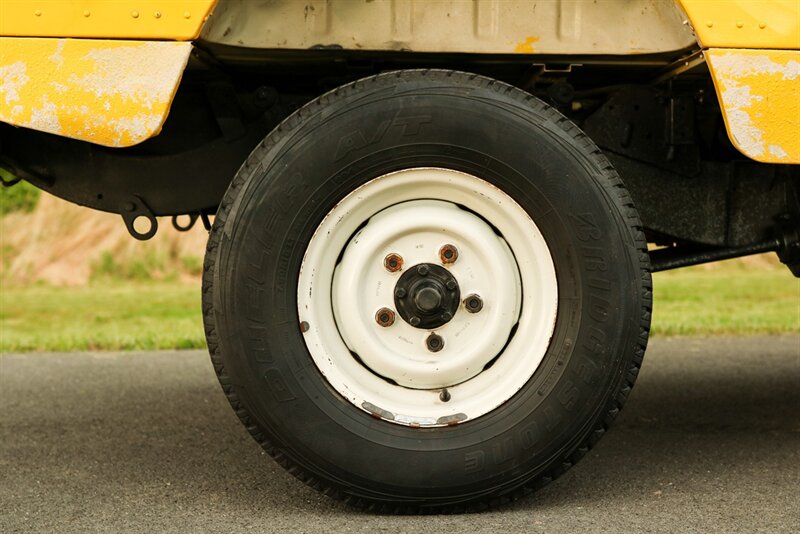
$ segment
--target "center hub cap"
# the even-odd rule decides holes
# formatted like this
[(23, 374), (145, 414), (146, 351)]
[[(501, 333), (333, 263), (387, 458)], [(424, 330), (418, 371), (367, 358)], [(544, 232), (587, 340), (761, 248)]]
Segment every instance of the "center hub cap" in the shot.
[(460, 289), (455, 278), (446, 268), (430, 263), (423, 263), (409, 269), (401, 276), (395, 287), (394, 298), (395, 306), (400, 316), (410, 325), (420, 329), (435, 329), (441, 327), (452, 319), (459, 306), (460, 300)]

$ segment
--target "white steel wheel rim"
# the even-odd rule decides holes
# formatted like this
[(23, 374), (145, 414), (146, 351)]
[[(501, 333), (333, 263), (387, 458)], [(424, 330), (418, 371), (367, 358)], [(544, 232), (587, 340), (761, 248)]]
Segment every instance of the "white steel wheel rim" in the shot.
[[(298, 312), (306, 344), (313, 361), (330, 385), (349, 402), (374, 416), (398, 424), (423, 427), (453, 425), (482, 416), (504, 403), (528, 382), (544, 358), (554, 329), (558, 297), (555, 271), (547, 244), (531, 217), (506, 193), (478, 177), (449, 169), (414, 168), (379, 176), (350, 193), (325, 216), (307, 246), (298, 281)], [(384, 327), (376, 323), (376, 312), (383, 307), (395, 311), (394, 286), (405, 271), (423, 263), (442, 265), (457, 280), (462, 298), (472, 294), (480, 295), (484, 305), (479, 313), (469, 313), (462, 304), (447, 323), (431, 330), (412, 327), (397, 312), (392, 326)], [(445, 243), (455, 245), (459, 257), (454, 263), (442, 263), (438, 252)], [(391, 273), (384, 265), (384, 258), (392, 252), (403, 257), (403, 270)], [(434, 353), (426, 348), (425, 340), (432, 332), (444, 339), (444, 348)]]

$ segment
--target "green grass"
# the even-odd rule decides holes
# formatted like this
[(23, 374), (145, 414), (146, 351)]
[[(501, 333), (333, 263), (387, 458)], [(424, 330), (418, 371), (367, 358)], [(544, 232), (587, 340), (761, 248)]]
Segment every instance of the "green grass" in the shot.
[(13, 289), (5, 283), (0, 296), (0, 352), (27, 351), (132, 350), (201, 348), (205, 346), (200, 309), (200, 285), (171, 282), (128, 282), (100, 283), (78, 288), (56, 288), (40, 285)]
[[(145, 281), (154, 279), (154, 273), (162, 273), (169, 270), (165, 268), (169, 259), (163, 254), (159, 255), (151, 250), (141, 256), (122, 262), (118, 262), (110, 251), (104, 251), (97, 262), (92, 265), (92, 282), (107, 283), (130, 281)], [(181, 257), (181, 263), (185, 266), (188, 273), (194, 275), (199, 275), (202, 271), (202, 260), (200, 260), (199, 269), (190, 270), (189, 265), (196, 256)], [(173, 271), (173, 276), (169, 280), (174, 281), (177, 277)]]
[[(56, 288), (40, 285), (17, 288), (4, 284), (0, 293), (0, 352), (24, 351), (139, 350), (198, 348), (205, 346), (201, 321), (199, 284), (146, 280), (116, 281), (98, 280), (88, 287), (74, 288)], [(796, 279), (782, 266), (754, 268), (731, 263), (711, 269), (695, 268), (653, 275), (655, 304), (652, 335), (657, 336), (735, 334), (739, 335), (800, 333), (800, 280)]]
[(729, 334), (742, 335), (800, 333), (800, 279), (794, 278), (783, 265), (766, 268), (747, 268), (735, 263), (710, 269), (694, 268), (654, 274), (654, 304), (652, 330), (651, 335), (662, 336), (714, 335)]

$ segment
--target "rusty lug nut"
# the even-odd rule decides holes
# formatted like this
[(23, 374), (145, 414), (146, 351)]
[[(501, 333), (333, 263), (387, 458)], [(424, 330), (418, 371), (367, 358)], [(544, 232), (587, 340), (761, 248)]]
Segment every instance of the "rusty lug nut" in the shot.
[(389, 253), (384, 259), (384, 267), (390, 272), (396, 272), (401, 270), (403, 265), (403, 258), (399, 254), (393, 253)]
[(465, 298), (463, 302), (467, 311), (470, 313), (476, 313), (482, 310), (483, 306), (483, 302), (479, 295), (475, 294), (471, 294)]
[(375, 315), (375, 319), (378, 325), (382, 327), (388, 327), (394, 324), (395, 320), (395, 311), (385, 307), (378, 310)]
[(450, 244), (446, 244), (441, 247), (439, 251), (439, 255), (440, 259), (443, 264), (451, 264), (456, 262), (458, 258), (458, 250), (454, 245)]
[(431, 333), (426, 340), (426, 346), (429, 351), (434, 352), (438, 352), (442, 350), (444, 346), (444, 340), (438, 334)]

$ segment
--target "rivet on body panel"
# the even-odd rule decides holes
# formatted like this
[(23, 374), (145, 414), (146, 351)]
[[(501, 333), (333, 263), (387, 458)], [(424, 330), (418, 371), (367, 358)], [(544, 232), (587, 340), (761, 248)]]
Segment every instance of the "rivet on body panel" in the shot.
[(190, 19), (191, 15), (189, 11), (183, 13), (183, 17), (186, 19)]
[(765, 29), (767, 25), (765, 24), (767, 23), (762, 22), (758, 24), (760, 29)]
[(34, 15), (38, 17), (41, 16), (42, 12), (39, 10), (35, 10), (34, 13)]
[(86, 10), (83, 12), (83, 16), (85, 17), (89, 17), (91, 14), (92, 13), (88, 10)]
[(139, 12), (135, 10), (131, 12), (131, 17), (135, 19), (139, 17)]
[(161, 18), (161, 13), (160, 11), (156, 11), (154, 14), (154, 17), (157, 19)]
[(706, 21), (706, 25), (708, 28), (712, 28), (714, 24), (713, 21), (708, 21), (707, 23)]
[(739, 28), (743, 28), (744, 25), (743, 22), (739, 21), (736, 22), (736, 27)]

